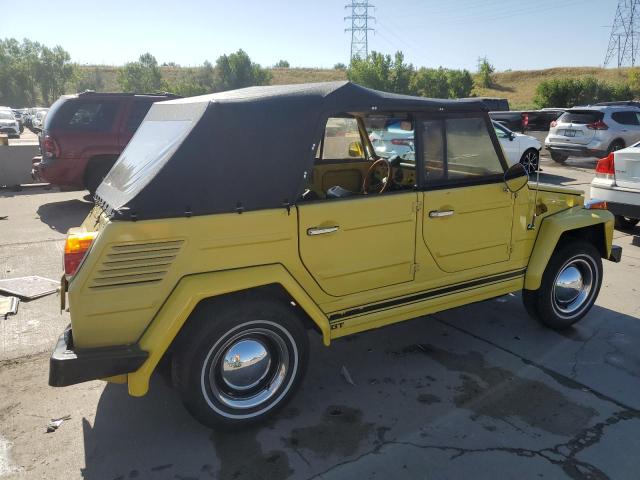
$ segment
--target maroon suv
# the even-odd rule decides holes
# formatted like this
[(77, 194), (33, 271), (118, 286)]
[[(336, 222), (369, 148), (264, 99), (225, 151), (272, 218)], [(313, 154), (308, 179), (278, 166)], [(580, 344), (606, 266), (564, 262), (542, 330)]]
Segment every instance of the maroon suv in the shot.
[(63, 96), (52, 105), (46, 117), (40, 141), (42, 154), (41, 160), (34, 164), (34, 178), (65, 188), (86, 188), (93, 194), (113, 165), (137, 129), (153, 103), (178, 97), (171, 94), (141, 94), (85, 92), (79, 94)]

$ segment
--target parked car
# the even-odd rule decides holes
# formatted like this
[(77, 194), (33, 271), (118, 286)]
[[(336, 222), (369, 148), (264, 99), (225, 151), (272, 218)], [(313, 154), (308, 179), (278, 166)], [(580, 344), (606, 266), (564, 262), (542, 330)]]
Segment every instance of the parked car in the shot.
[(563, 109), (544, 109), (540, 110), (518, 111), (490, 111), (490, 117), (510, 130), (524, 133), (526, 131), (548, 131), (552, 122), (556, 120), (564, 111)]
[(613, 152), (606, 157), (598, 161), (595, 171), (595, 178), (592, 180), (590, 194), (592, 198), (606, 201), (608, 208), (615, 216), (615, 226), (621, 229), (630, 229), (637, 225), (640, 219), (640, 142), (630, 147)]
[(520, 163), (524, 166), (527, 173), (532, 173), (538, 170), (539, 166), (539, 155), (542, 145), (536, 138), (531, 136), (513, 132), (497, 122), (493, 120), (493, 125), (501, 145), (506, 155), (507, 161), (511, 164)]
[[(171, 378), (189, 411), (206, 425), (238, 426), (262, 420), (282, 407), (302, 381), (309, 357), (308, 329), (319, 333), (327, 347), (337, 338), (520, 290), (529, 314), (552, 329), (568, 328), (589, 312), (602, 285), (602, 258), (619, 262), (622, 249), (611, 244), (614, 216), (599, 203), (585, 203), (582, 190), (530, 183), (520, 163), (509, 167), (482, 102), (428, 99), (384, 93), (346, 82), (257, 87), (155, 103), (128, 145), (97, 190), (95, 207), (80, 227), (70, 230), (64, 250), (65, 275), (61, 287), (62, 309), (69, 305), (71, 325), (60, 337), (50, 360), (50, 386), (64, 386), (99, 378), (125, 383), (131, 396), (147, 394), (150, 377), (161, 360), (171, 368)], [(368, 121), (382, 117), (389, 123), (402, 122), (414, 131), (415, 161), (393, 163), (376, 153), (365, 130)]]
[(379, 125), (367, 125), (367, 130), (369, 132), (369, 138), (377, 154), (382, 157), (389, 158), (394, 155), (402, 156), (414, 151), (414, 133), (411, 127), (405, 127), (401, 121), (393, 121), (392, 123)]
[(554, 161), (561, 163), (565, 162), (569, 156), (588, 157), (603, 157), (612, 152), (633, 144), (640, 140), (640, 108), (632, 106), (602, 105), (600, 106), (577, 107), (569, 109), (553, 122), (545, 141), (545, 148), (550, 151), (551, 156)]
[(63, 96), (53, 104), (45, 120), (41, 140), (42, 159), (34, 163), (34, 177), (40, 181), (67, 188), (87, 189), (92, 195), (125, 147), (153, 103), (177, 97), (171, 94), (85, 93)]
[(489, 110), (490, 112), (497, 111), (510, 111), (510, 106), (508, 100), (504, 98), (488, 97), (470, 97), (475, 100), (479, 100), (483, 102)]
[(0, 133), (6, 134), (10, 138), (19, 138), (20, 134), (20, 128), (19, 124), (14, 115), (11, 109), (7, 107), (0, 107)]
[(32, 121), (32, 130), (36, 133), (40, 133), (43, 129), (44, 121), (46, 116), (48, 112), (48, 108), (47, 110), (38, 110), (34, 115)]

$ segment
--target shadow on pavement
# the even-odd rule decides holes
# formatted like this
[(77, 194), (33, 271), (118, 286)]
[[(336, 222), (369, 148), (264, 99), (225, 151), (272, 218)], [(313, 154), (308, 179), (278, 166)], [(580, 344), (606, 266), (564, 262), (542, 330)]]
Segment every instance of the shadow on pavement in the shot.
[(38, 207), (37, 213), (42, 221), (54, 230), (65, 234), (69, 228), (79, 226), (86, 217), (93, 206), (93, 203), (76, 199), (69, 200), (44, 204)]
[[(83, 418), (85, 465), (83, 479), (175, 478), (260, 479), (310, 478), (349, 463), (365, 477), (382, 461), (387, 478), (423, 478), (427, 468), (455, 472), (456, 462), (481, 461), (480, 457), (466, 457), (474, 452), (517, 450), (512, 460), (502, 465), (505, 478), (531, 467), (548, 469), (551, 479), (578, 465), (594, 472), (598, 470), (588, 463), (598, 447), (590, 439), (601, 424), (616, 424), (620, 405), (608, 400), (640, 365), (634, 346), (640, 341), (640, 326), (620, 335), (636, 319), (598, 306), (581, 325), (562, 334), (544, 328), (524, 315), (519, 296), (511, 296), (504, 302), (493, 300), (385, 328), (337, 341), (328, 349), (313, 341), (309, 371), (300, 391), (277, 417), (258, 427), (228, 432), (208, 430), (190, 417), (176, 394), (159, 376), (154, 377), (149, 394), (141, 398), (128, 397), (125, 385), (107, 385), (101, 397), (93, 424)], [(594, 373), (596, 386), (581, 384), (583, 370), (572, 371), (568, 362), (581, 361)], [(636, 461), (623, 449), (611, 463)], [(543, 447), (555, 455), (552, 463), (536, 455)], [(346, 365), (355, 384), (351, 386), (339, 373)], [(605, 377), (614, 370), (618, 374), (612, 383)], [(591, 331), (600, 328), (601, 339)], [(606, 435), (602, 428), (596, 435)]]
[[(539, 177), (541, 183), (546, 183), (556, 185), (562, 185), (566, 183), (574, 182), (577, 180), (574, 178), (555, 174), (547, 173), (541, 170)], [(534, 174), (530, 176), (530, 182), (535, 184), (536, 180), (536, 175)]]

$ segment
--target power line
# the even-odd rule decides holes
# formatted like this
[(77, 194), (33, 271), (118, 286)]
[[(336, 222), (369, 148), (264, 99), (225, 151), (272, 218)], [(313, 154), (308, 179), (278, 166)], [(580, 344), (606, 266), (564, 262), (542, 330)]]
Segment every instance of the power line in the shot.
[(370, 21), (375, 21), (375, 17), (370, 15), (370, 11), (374, 6), (370, 4), (368, 0), (351, 0), (350, 4), (345, 5), (345, 9), (351, 9), (351, 15), (344, 18), (344, 20), (351, 20), (351, 27), (345, 29), (345, 32), (351, 32), (351, 49), (350, 58), (353, 59), (357, 57), (362, 58), (367, 58), (369, 50), (368, 47), (368, 31), (375, 31), (370, 25)]
[(638, 27), (640, 11), (640, 0), (619, 0), (611, 32), (609, 43), (604, 62), (604, 66), (608, 65), (612, 59), (617, 57), (617, 66), (629, 65), (635, 66), (636, 57), (638, 53)]

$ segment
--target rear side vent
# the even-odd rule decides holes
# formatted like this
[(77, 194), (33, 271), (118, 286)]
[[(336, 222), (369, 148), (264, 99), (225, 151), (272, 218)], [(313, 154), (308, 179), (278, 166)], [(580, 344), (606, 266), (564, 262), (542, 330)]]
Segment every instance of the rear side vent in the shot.
[(124, 286), (145, 285), (158, 283), (162, 280), (180, 251), (183, 241), (172, 241), (111, 246), (98, 268), (90, 284), (90, 288), (100, 288)]

